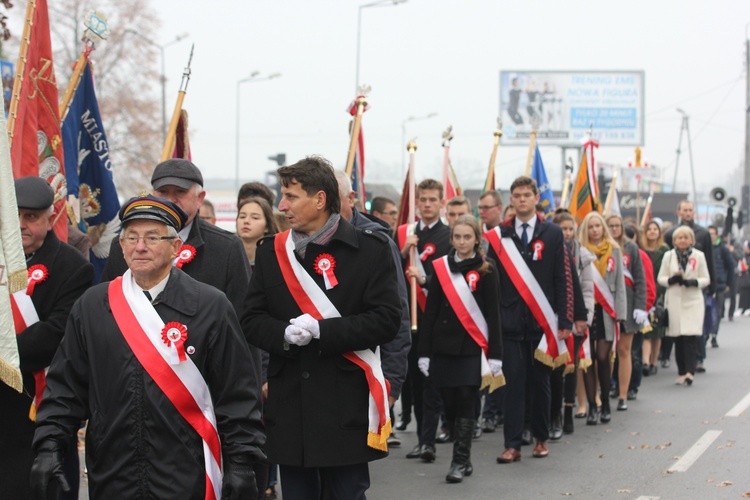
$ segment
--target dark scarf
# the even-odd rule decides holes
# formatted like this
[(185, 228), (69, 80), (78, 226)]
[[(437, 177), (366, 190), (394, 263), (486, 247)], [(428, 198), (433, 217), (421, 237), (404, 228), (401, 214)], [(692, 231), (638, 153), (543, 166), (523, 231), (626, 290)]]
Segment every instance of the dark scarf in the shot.
[(685, 271), (687, 268), (688, 261), (690, 256), (692, 253), (693, 246), (689, 246), (684, 252), (679, 250), (675, 246), (675, 252), (677, 256), (680, 270)]
[(296, 251), (304, 260), (307, 244), (314, 243), (324, 246), (329, 242), (338, 228), (340, 218), (340, 214), (336, 213), (332, 213), (329, 217), (324, 226), (312, 235), (310, 235), (292, 230), (292, 236)]

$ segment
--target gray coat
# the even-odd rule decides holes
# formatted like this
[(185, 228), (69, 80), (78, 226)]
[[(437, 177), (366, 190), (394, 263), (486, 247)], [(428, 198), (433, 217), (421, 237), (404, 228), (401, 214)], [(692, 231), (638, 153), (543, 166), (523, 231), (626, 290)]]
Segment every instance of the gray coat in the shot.
[(633, 277), (633, 286), (626, 286), (627, 306), (627, 311), (625, 319), (625, 332), (629, 333), (638, 332), (641, 328), (633, 319), (633, 312), (635, 309), (646, 310), (646, 284), (642, 261), (639, 250), (636, 244), (631, 241), (626, 241), (624, 246), (623, 255), (623, 265), (626, 265)]

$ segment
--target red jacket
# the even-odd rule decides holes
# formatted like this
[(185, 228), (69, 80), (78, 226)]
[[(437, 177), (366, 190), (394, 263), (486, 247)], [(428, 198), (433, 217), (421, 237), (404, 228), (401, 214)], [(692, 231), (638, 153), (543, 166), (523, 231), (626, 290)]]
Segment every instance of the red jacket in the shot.
[(646, 311), (650, 311), (654, 304), (656, 299), (656, 284), (654, 278), (653, 265), (645, 250), (639, 249), (646, 279)]

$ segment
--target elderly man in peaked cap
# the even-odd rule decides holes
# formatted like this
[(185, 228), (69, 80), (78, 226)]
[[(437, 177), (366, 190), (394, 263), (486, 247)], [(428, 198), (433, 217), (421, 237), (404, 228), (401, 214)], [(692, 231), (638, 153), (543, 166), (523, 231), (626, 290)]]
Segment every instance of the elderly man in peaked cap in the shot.
[[(59, 240), (52, 229), (54, 191), (44, 179), (32, 176), (15, 180), (15, 187), (23, 247), (29, 272), (29, 284), (27, 288), (12, 295), (11, 300), (24, 385), (23, 393), (17, 393), (4, 384), (0, 384), (0, 461), (0, 494), (3, 498), (24, 499), (32, 497), (28, 478), (33, 457), (31, 445), (34, 431), (34, 417), (46, 384), (45, 370), (49, 365), (62, 339), (67, 318), (74, 303), (93, 283), (93, 267), (74, 248)], [(75, 438), (77, 426), (60, 439), (69, 440)], [(78, 478), (77, 464), (73, 464), (71, 478)]]
[(44, 402), (40, 409), (33, 447), (35, 455), (31, 478), (36, 498), (45, 500), (53, 489), (67, 487), (60, 474), (66, 439), (82, 420), (89, 419), (86, 451), (91, 498), (112, 498), (249, 499), (258, 497), (253, 465), (265, 457), (260, 449), (265, 439), (260, 418), (260, 399), (255, 367), (232, 306), (222, 292), (195, 280), (172, 265), (183, 243), (178, 235), (187, 221), (187, 214), (175, 203), (149, 195), (132, 199), (119, 211), (123, 226), (119, 241), (128, 269), (123, 276), (91, 288), (73, 307), (63, 341), (50, 367)]
[[(151, 181), (154, 195), (170, 200), (184, 210), (187, 216), (187, 222), (179, 232), (180, 237), (183, 242), (175, 264), (193, 278), (216, 288), (225, 293), (232, 304), (238, 317), (242, 316), (244, 300), (250, 278), (250, 267), (241, 240), (235, 235), (219, 228), (197, 217), (200, 206), (206, 194), (203, 188), (203, 178), (199, 169), (189, 160), (173, 158), (160, 163), (155, 167)], [(102, 275), (102, 282), (111, 280), (123, 274), (127, 268), (121, 247), (113, 240), (109, 259)], [(260, 370), (260, 351), (254, 347), (250, 348), (257, 366)]]

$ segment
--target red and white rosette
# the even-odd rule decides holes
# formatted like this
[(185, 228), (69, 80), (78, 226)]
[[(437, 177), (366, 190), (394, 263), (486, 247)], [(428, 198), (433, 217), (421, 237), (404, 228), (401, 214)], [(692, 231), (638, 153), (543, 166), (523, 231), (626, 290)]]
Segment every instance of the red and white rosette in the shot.
[(607, 261), (607, 272), (613, 272), (615, 269), (615, 258), (612, 256), (610, 256)]
[(480, 278), (480, 277), (479, 273), (475, 270), (470, 270), (466, 275), (466, 280), (472, 292), (476, 291), (477, 284)]
[(691, 270), (694, 271), (697, 269), (697, 259), (694, 257), (690, 257), (688, 261), (688, 265)]
[(336, 262), (333, 256), (327, 253), (323, 253), (316, 258), (313, 265), (316, 273), (323, 276), (326, 289), (327, 291), (338, 285), (338, 282), (334, 272), (336, 266)]
[(32, 266), (28, 270), (28, 277), (26, 293), (29, 297), (32, 295), (36, 286), (47, 279), (49, 274), (46, 266), (42, 264), (37, 264)]
[(165, 324), (164, 328), (162, 330), (162, 339), (165, 344), (170, 347), (174, 346), (177, 350), (179, 361), (182, 362), (187, 359), (184, 345), (187, 339), (187, 327), (179, 322), (170, 322)]
[(535, 261), (541, 260), (542, 256), (542, 253), (544, 249), (544, 244), (541, 240), (537, 240), (533, 242), (532, 241), (532, 245), (533, 253), (532, 260)]
[(431, 243), (427, 243), (424, 248), (422, 252), (420, 254), (420, 261), (425, 262), (429, 256), (434, 255), (436, 252), (436, 248), (435, 244)]
[(179, 270), (186, 264), (191, 262), (195, 257), (196, 253), (196, 249), (191, 245), (187, 244), (183, 244), (180, 249), (177, 257), (174, 262), (174, 264)]

